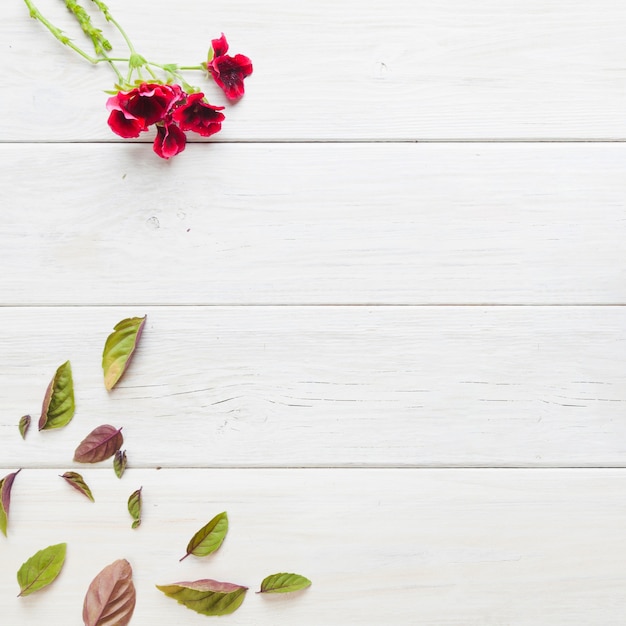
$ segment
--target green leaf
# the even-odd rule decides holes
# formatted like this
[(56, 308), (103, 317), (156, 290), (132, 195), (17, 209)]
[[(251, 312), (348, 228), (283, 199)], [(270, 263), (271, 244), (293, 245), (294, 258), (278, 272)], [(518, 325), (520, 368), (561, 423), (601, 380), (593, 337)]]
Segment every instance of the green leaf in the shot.
[(117, 477), (121, 479), (126, 467), (127, 463), (127, 458), (126, 451), (116, 450), (113, 463), (114, 471)]
[(93, 580), (90, 584), (84, 600), (83, 609), (83, 621), (85, 626), (127, 626), (132, 617), (136, 602), (136, 591), (132, 579), (132, 568), (127, 560), (119, 559), (104, 568)]
[(278, 573), (267, 577), (262, 581), (259, 593), (285, 593), (297, 591), (307, 588), (312, 584), (310, 580), (303, 576), (291, 573)]
[(71, 421), (74, 415), (75, 409), (75, 404), (72, 374), (70, 362), (66, 360), (57, 370), (47, 389), (43, 403), (41, 415), (38, 427), (40, 431), (50, 429), (63, 427)]
[(21, 470), (21, 469), (16, 472), (9, 474), (0, 480), (0, 531), (7, 537), (7, 528), (9, 515), (12, 486), (16, 476)]
[(128, 500), (128, 510), (130, 514), (133, 519), (132, 528), (135, 529), (140, 526), (141, 522), (142, 500), (142, 487), (131, 494)]
[(19, 596), (27, 596), (47, 586), (55, 580), (59, 574), (65, 562), (67, 543), (59, 543), (61, 544), (52, 545), (38, 552), (27, 560), (20, 568), (17, 573), (17, 578), (20, 588), (20, 592)]
[(146, 321), (146, 316), (123, 319), (114, 328), (114, 332), (109, 335), (106, 341), (102, 358), (102, 366), (104, 374), (104, 383), (107, 390), (113, 389), (128, 367), (136, 348)]
[(209, 579), (204, 579), (191, 582), (180, 582), (167, 585), (157, 585), (155, 586), (167, 596), (174, 599), (179, 603), (203, 615), (212, 616), (226, 615), (232, 613), (241, 606), (248, 588), (236, 584), (220, 582)]
[(206, 556), (216, 551), (221, 545), (228, 531), (228, 519), (226, 511), (217, 515), (197, 532), (195, 534), (190, 541), (187, 547), (186, 554), (179, 560), (181, 561), (191, 554), (198, 556)]
[(20, 418), (19, 423), (19, 431), (23, 439), (25, 439), (27, 433), (31, 423), (31, 415), (25, 415)]
[(80, 474), (76, 472), (69, 471), (60, 476), (69, 484), (75, 489), (84, 495), (93, 502), (95, 501), (90, 489)]
[(114, 455), (116, 451), (120, 449), (123, 444), (123, 436), (121, 432), (121, 428), (118, 429), (111, 425), (105, 424), (96, 428), (87, 435), (77, 447), (74, 454), (74, 461), (82, 463), (96, 463), (107, 459)]

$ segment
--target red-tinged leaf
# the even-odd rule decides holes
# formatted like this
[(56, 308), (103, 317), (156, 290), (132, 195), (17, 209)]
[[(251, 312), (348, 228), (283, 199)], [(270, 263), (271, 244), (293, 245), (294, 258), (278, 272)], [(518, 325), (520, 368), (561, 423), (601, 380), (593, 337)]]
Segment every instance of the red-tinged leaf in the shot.
[(72, 372), (70, 362), (66, 360), (57, 370), (47, 389), (42, 406), (42, 410), (38, 427), (39, 431), (62, 427), (68, 424), (74, 416), (75, 405)]
[(75, 489), (84, 495), (93, 502), (95, 501), (91, 491), (89, 487), (86, 483), (83, 478), (80, 474), (76, 472), (69, 471), (60, 476)]
[(31, 415), (25, 415), (20, 418), (19, 423), (19, 431), (23, 439), (25, 439), (29, 428), (31, 423)]
[(216, 551), (221, 546), (228, 531), (228, 517), (226, 511), (217, 515), (198, 531), (194, 535), (188, 544), (185, 555), (179, 560), (182, 561), (191, 554), (198, 556), (206, 556)]
[(146, 320), (146, 316), (123, 319), (115, 326), (113, 331), (106, 340), (102, 358), (105, 388), (110, 391), (116, 385), (127, 369), (133, 356), (142, 333)]
[(85, 626), (126, 626), (130, 621), (136, 604), (136, 593), (132, 578), (132, 569), (128, 561), (120, 559), (104, 568), (91, 582), (84, 600), (83, 609), (83, 619)]
[(116, 451), (120, 449), (123, 444), (123, 436), (120, 429), (110, 425), (106, 424), (100, 426), (95, 429), (80, 443), (75, 452), (74, 457), (74, 461), (82, 463), (96, 463), (107, 459), (114, 455)]
[(232, 613), (239, 608), (243, 601), (248, 588), (244, 586), (207, 579), (190, 582), (180, 582), (167, 585), (156, 585), (159, 590), (169, 597), (174, 599), (179, 603), (201, 614), (209, 616), (218, 616)]
[(127, 462), (127, 456), (126, 451), (117, 450), (115, 453), (113, 465), (116, 476), (121, 479), (123, 475), (126, 468)]
[(0, 531), (7, 537), (7, 530), (9, 515), (11, 496), (11, 492), (14, 480), (21, 470), (21, 469), (16, 472), (9, 474), (0, 480)]

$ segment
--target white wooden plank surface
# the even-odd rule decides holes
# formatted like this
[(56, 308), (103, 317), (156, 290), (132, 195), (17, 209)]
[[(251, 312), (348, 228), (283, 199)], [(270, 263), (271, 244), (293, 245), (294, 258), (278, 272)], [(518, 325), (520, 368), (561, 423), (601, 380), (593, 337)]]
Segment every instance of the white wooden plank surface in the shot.
[(622, 144), (444, 145), (221, 145), (193, 146), (171, 163), (160, 162), (145, 145), (13, 145), (0, 147), (2, 162), (0, 245), (5, 268), (0, 274), (0, 298), (3, 304), (48, 304), (401, 303), (610, 304), (626, 302), (624, 242), (626, 238), (626, 147)]
[[(295, 5), (281, 0), (236, 0), (208, 5), (202, 0), (179, 0), (176, 4), (146, 0), (127, 2), (114, 0), (108, 4), (146, 56), (160, 62), (198, 63), (203, 61), (211, 39), (226, 31), (234, 51), (250, 55), (256, 70), (248, 81), (248, 96), (229, 112), (221, 139), (236, 140), (498, 138), (626, 138), (625, 39), (626, 5), (618, 0), (575, 1), (549, 0), (485, 0), (469, 3), (464, 0), (389, 0), (385, 3), (357, 0), (302, 0)], [(23, 2), (16, 0), (4, 5), (0, 62), (11, 74), (0, 86), (4, 114), (0, 119), (0, 137), (4, 140), (117, 140), (107, 127), (103, 91), (113, 87), (113, 75), (104, 66), (96, 70), (60, 45), (36, 22), (29, 19)], [(39, 8), (81, 42), (81, 35), (59, 1), (38, 0)], [(224, 99), (215, 86), (203, 83), (209, 96), (218, 104)]]
[[(209, 577), (250, 585), (251, 589), (240, 610), (226, 621), (233, 624), (263, 626), (336, 624), (365, 626), (423, 624), (442, 626), (537, 625), (621, 626), (626, 608), (626, 550), (624, 542), (626, 476), (623, 470), (342, 470), (161, 470), (129, 470), (120, 482), (110, 471), (91, 469), (83, 472), (97, 499), (94, 505), (76, 493), (50, 470), (24, 471), (16, 479), (9, 538), (1, 537), (0, 600), (5, 624), (65, 626), (79, 623), (83, 597), (91, 578), (105, 565), (120, 557), (131, 561), (139, 597), (133, 624), (163, 626), (179, 623), (199, 626), (208, 620), (164, 597), (153, 585)], [(15, 573), (22, 562), (38, 549), (64, 540), (69, 544), (65, 569), (48, 591), (19, 599)], [(209, 558), (179, 560), (191, 535), (215, 514), (225, 509), (230, 516), (230, 531), (221, 549)], [(293, 598), (263, 598), (253, 594), (264, 576), (284, 569), (300, 572), (313, 580), (313, 587)], [(144, 515), (141, 527), (133, 532), (125, 505), (129, 493), (143, 485)]]
[[(60, 308), (0, 309), (0, 344), (4, 348), (0, 368), (0, 462), (3, 466), (58, 467), (68, 463), (82, 437), (103, 422), (123, 427), (130, 463), (136, 467), (175, 466), (243, 467), (258, 466), (555, 466), (626, 465), (624, 405), (626, 389), (623, 376), (626, 311), (623, 307), (218, 307), (94, 308)], [(78, 412), (70, 426), (57, 432), (31, 433), (23, 443), (16, 426), (22, 413), (38, 415), (45, 389), (57, 366), (67, 359), (72, 360)], [(127, 316), (145, 314), (149, 317), (134, 363), (119, 387), (109, 394), (104, 390), (100, 361), (105, 339), (116, 322)]]

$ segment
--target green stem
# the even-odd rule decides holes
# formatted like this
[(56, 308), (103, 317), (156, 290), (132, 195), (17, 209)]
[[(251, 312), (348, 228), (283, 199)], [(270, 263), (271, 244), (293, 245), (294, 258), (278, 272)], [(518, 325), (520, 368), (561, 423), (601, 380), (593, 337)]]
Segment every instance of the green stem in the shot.
[(195, 66), (179, 66), (178, 70), (187, 71), (204, 71), (207, 69), (202, 65), (197, 65)]
[(100, 62), (100, 60), (91, 56), (72, 42), (62, 31), (46, 19), (34, 5), (31, 0), (24, 0), (30, 12), (30, 16), (34, 19), (38, 20), (41, 24), (49, 30), (56, 39), (73, 50), (82, 57), (93, 64)]

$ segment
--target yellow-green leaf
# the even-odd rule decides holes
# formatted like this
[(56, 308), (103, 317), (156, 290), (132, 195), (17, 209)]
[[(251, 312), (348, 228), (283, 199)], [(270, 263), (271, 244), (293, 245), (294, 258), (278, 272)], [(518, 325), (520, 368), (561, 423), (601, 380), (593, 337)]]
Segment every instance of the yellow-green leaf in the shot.
[(59, 574), (65, 562), (67, 543), (59, 543), (61, 544), (52, 545), (38, 552), (27, 560), (20, 568), (17, 574), (17, 578), (20, 589), (19, 596), (27, 596), (47, 586), (55, 580)]
[(38, 427), (40, 431), (50, 429), (63, 427), (69, 423), (74, 416), (75, 408), (74, 392), (71, 365), (69, 361), (65, 361), (57, 370), (47, 389), (42, 406), (42, 410)]
[(188, 544), (186, 554), (179, 560), (181, 561), (191, 554), (195, 556), (206, 556), (216, 551), (221, 545), (228, 531), (228, 519), (226, 511), (216, 515), (216, 516), (197, 532), (194, 535)]
[(167, 596), (174, 599), (180, 604), (201, 614), (209, 616), (217, 616), (231, 614), (241, 606), (248, 588), (244, 586), (207, 579), (190, 582), (180, 582), (167, 585), (157, 585), (155, 586)]
[(117, 477), (121, 479), (126, 467), (127, 463), (127, 458), (126, 451), (116, 450), (113, 463), (114, 471)]
[(7, 537), (7, 530), (11, 497), (11, 489), (16, 476), (21, 470), (21, 469), (16, 472), (9, 474), (0, 480), (0, 531)]
[(277, 573), (267, 577), (262, 581), (259, 593), (285, 593), (297, 591), (307, 588), (313, 583), (307, 578), (298, 574), (288, 573)]
[(104, 376), (104, 383), (107, 390), (113, 389), (128, 367), (136, 348), (146, 321), (146, 316), (123, 319), (115, 326), (113, 331), (107, 338), (103, 352), (102, 365)]
[(128, 510), (130, 514), (133, 519), (132, 528), (135, 529), (141, 524), (142, 498), (142, 487), (131, 494), (128, 500)]
[(84, 495), (93, 502), (95, 501), (91, 491), (89, 487), (80, 474), (76, 472), (69, 471), (60, 476), (69, 484), (75, 489)]
[(31, 415), (25, 415), (20, 418), (19, 423), (19, 431), (23, 439), (25, 439), (27, 433), (31, 423)]

